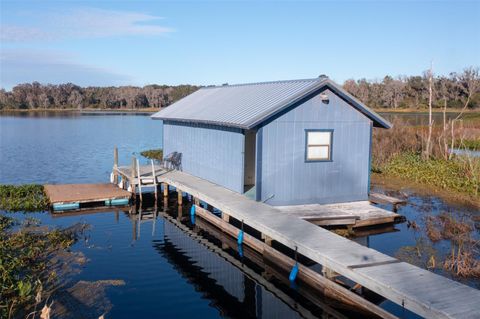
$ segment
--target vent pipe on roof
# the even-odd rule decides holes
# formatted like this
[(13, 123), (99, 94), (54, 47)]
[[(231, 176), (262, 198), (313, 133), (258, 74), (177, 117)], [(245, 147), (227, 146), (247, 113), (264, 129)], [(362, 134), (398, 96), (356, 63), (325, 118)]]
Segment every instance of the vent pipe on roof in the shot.
[(326, 79), (329, 77), (327, 75), (323, 74), (322, 74), (317, 77), (320, 79)]

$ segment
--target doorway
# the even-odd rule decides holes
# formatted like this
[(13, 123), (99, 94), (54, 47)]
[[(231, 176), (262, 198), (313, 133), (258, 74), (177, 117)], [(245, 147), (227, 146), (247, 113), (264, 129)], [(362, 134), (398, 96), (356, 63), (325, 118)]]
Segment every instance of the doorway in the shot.
[(255, 157), (256, 149), (256, 131), (252, 130), (246, 130), (245, 133), (244, 156), (244, 193), (249, 194), (253, 192), (253, 196), (255, 197), (255, 178), (256, 156)]

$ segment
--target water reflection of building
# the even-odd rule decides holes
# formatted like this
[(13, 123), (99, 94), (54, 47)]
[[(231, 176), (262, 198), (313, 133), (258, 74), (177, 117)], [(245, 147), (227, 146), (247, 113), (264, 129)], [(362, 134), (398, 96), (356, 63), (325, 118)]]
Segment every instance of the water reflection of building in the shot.
[(245, 318), (301, 318), (300, 314), (292, 309), (275, 295), (257, 283), (216, 253), (209, 251), (207, 247), (197, 241), (169, 222), (165, 221), (164, 235), (165, 239), (164, 244), (156, 244), (155, 248), (159, 250), (191, 284), (206, 297), (212, 300), (214, 306), (224, 315)]

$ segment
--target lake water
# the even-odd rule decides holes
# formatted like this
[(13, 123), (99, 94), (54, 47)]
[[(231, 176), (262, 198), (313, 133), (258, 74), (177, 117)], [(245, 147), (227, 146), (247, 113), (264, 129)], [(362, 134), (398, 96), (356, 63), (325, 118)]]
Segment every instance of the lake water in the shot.
[(118, 146), (120, 163), (128, 165), (131, 161), (131, 156), (136, 155), (141, 159), (139, 152), (143, 150), (162, 147), (162, 122), (153, 120), (144, 114), (80, 113), (50, 113), (46, 114), (18, 113), (10, 116), (0, 116), (0, 162), (2, 166), (0, 170), (0, 182), (16, 184), (29, 183), (82, 183), (103, 182), (107, 181), (113, 165), (113, 147)]
[[(167, 205), (161, 204), (153, 219), (137, 220), (138, 215), (131, 215), (128, 210), (113, 210), (99, 213), (53, 216), (49, 213), (15, 214), (18, 218), (35, 217), (47, 225), (67, 227), (79, 223), (91, 226), (71, 250), (83, 253), (87, 260), (78, 273), (73, 274), (68, 280), (66, 289), (80, 281), (122, 280), (125, 284), (94, 290), (100, 296), (91, 297), (96, 301), (91, 312), (83, 306), (74, 306), (76, 313), (70, 317), (82, 317), (82, 311), (99, 315), (108, 310), (107, 318), (157, 317), (174, 318), (208, 318), (223, 317), (246, 318), (289, 318), (319, 316), (329, 312), (329, 307), (322, 307), (318, 301), (307, 300), (295, 289), (278, 280), (265, 278), (266, 267), (240, 258), (234, 249), (222, 249), (222, 243), (207, 233), (177, 222), (168, 216), (177, 216), (179, 212), (174, 197)], [(29, 114), (0, 116), (0, 184), (45, 183), (82, 183), (107, 182), (111, 171), (114, 146), (118, 146), (121, 165), (130, 163), (132, 154), (136, 155), (142, 150), (162, 147), (162, 124), (144, 115), (128, 114), (83, 114), (59, 113), (52, 115), (33, 116)], [(399, 213), (423, 227), (427, 216), (450, 211), (474, 220), (480, 217), (477, 209), (458, 204), (448, 203), (438, 197), (421, 195), (407, 188), (400, 191), (409, 195), (408, 204), (399, 208)], [(397, 256), (405, 246), (415, 246), (425, 237), (424, 233), (403, 223), (387, 228), (377, 235), (372, 231), (356, 240), (391, 256)], [(381, 306), (404, 318), (416, 317), (390, 302), (382, 302)], [(454, 278), (439, 268), (436, 272), (480, 289), (480, 280)], [(449, 252), (449, 242), (441, 241), (430, 246), (441, 254)], [(399, 190), (376, 186), (378, 191), (399, 195)], [(357, 318), (356, 314), (339, 311), (348, 317)], [(478, 240), (478, 228), (475, 235)]]

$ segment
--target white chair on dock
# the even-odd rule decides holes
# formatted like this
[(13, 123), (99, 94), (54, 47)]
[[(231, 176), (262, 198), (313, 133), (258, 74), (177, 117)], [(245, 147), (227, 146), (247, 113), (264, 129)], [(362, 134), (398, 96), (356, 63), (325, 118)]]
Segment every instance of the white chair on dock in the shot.
[(182, 160), (182, 153), (176, 152), (172, 152), (165, 157), (163, 161), (163, 164), (166, 169), (171, 169), (180, 170), (181, 172), (182, 168), (181, 162)]

